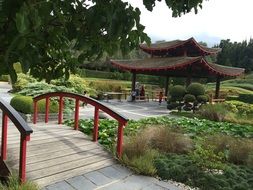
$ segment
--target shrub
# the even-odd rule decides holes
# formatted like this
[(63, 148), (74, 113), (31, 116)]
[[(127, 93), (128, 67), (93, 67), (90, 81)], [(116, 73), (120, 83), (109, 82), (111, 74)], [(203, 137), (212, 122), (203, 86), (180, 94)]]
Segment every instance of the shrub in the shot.
[(68, 88), (64, 86), (58, 86), (50, 84), (43, 82), (33, 82), (35, 83), (30, 83), (20, 91), (19, 90), (18, 94), (29, 96), (34, 96), (32, 97), (43, 94), (50, 92), (56, 92), (60, 91), (67, 92), (76, 92), (75, 89), (71, 88)]
[(181, 101), (183, 98), (186, 92), (185, 87), (180, 85), (176, 85), (172, 87), (169, 92), (172, 98), (173, 98), (178, 101)]
[(225, 155), (227, 160), (228, 161), (235, 164), (240, 164), (248, 165), (252, 167), (253, 167), (252, 159), (253, 147), (253, 140), (249, 139), (247, 139), (237, 138), (225, 135), (214, 135), (204, 138), (206, 139), (202, 142), (202, 146), (210, 146), (214, 147), (214, 151), (217, 153), (222, 151)]
[(167, 105), (167, 109), (171, 110), (176, 109), (179, 105), (180, 107), (180, 103), (172, 102), (173, 103), (168, 103)]
[(201, 95), (197, 96), (197, 101), (201, 103), (205, 103), (209, 101), (209, 96), (207, 95)]
[(152, 137), (151, 138), (151, 142), (150, 146), (153, 148), (157, 149), (160, 151), (167, 153), (176, 153), (180, 154), (189, 152), (193, 147), (193, 145), (192, 141), (189, 137), (177, 132), (171, 130), (170, 128), (166, 127), (157, 127), (155, 128), (154, 128)]
[(224, 169), (224, 167), (225, 167), (223, 163), (225, 160), (225, 156), (223, 152), (217, 152), (215, 151), (215, 147), (208, 145), (207, 145), (204, 147), (198, 145), (195, 150), (190, 153), (190, 156), (192, 160), (196, 163), (196, 165), (204, 169)]
[(1, 75), (0, 77), (0, 81), (9, 82), (9, 75)]
[(185, 100), (183, 101), (187, 103), (194, 102), (196, 100), (195, 96), (190, 94), (186, 94), (183, 99)]
[[(33, 113), (33, 100), (31, 96), (23, 96), (19, 95), (12, 98), (10, 104), (13, 108), (20, 112), (25, 114), (29, 114)], [(41, 113), (45, 113), (45, 105), (46, 103), (45, 98), (44, 100), (40, 100), (38, 103), (38, 112)], [(58, 103), (54, 101), (50, 101), (50, 112), (53, 113), (57, 113), (58, 111)]]
[(238, 100), (246, 103), (253, 104), (253, 94), (239, 94)]
[(201, 117), (214, 121), (224, 121), (226, 114), (227, 114), (227, 110), (224, 104), (204, 104), (206, 105), (202, 105), (199, 110), (198, 113)]
[(18, 92), (25, 88), (29, 83), (33, 83), (36, 82), (36, 79), (29, 75), (21, 73), (18, 73), (17, 76), (17, 80), (15, 84), (13, 86), (13, 90), (14, 92)]
[(225, 167), (223, 173), (217, 173), (210, 171), (204, 170), (198, 166), (197, 166), (195, 162), (191, 160), (191, 157), (187, 155), (181, 155), (170, 154), (161, 156), (154, 161), (157, 171), (158, 176), (162, 178), (162, 179), (173, 180), (184, 183), (191, 186), (195, 187), (199, 187), (199, 189), (208, 190), (234, 190), (238, 189), (245, 190), (252, 189), (253, 183), (252, 179), (253, 171), (252, 169), (247, 168), (240, 166), (229, 165)]
[(246, 103), (239, 101), (235, 101), (235, 100), (233, 101), (226, 101), (225, 104), (228, 108), (230, 110), (234, 113), (240, 113), (240, 116), (245, 115), (245, 116), (248, 115), (253, 115), (253, 105), (251, 104)]
[(82, 78), (78, 75), (70, 75), (70, 78), (68, 80), (62, 79), (54, 80), (50, 83), (57, 86), (64, 86), (70, 89), (74, 89), (74, 91), (78, 93), (83, 94), (85, 90), (88, 94), (93, 94), (96, 92), (92, 90), (89, 86), (88, 82), (87, 82)]
[(195, 96), (203, 95), (205, 94), (205, 90), (202, 84), (198, 83), (192, 83), (187, 87), (187, 91), (190, 95), (191, 94)]

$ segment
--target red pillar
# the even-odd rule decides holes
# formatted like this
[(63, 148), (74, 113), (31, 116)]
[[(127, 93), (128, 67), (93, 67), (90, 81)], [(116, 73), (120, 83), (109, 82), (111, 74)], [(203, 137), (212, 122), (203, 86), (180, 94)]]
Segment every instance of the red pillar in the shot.
[(117, 145), (117, 155), (120, 159), (122, 156), (122, 151), (123, 137), (123, 131), (124, 125), (121, 123), (120, 122), (118, 126), (118, 130)]
[(2, 139), (1, 154), (2, 160), (6, 160), (7, 158), (7, 129), (8, 121), (8, 117), (3, 111), (2, 122)]
[(46, 99), (46, 104), (45, 117), (45, 123), (48, 123), (49, 113), (49, 108), (50, 100), (48, 96)]
[(62, 124), (63, 116), (63, 98), (64, 97), (60, 96), (59, 103), (59, 107), (58, 120), (58, 124)]
[(99, 116), (99, 110), (96, 106), (95, 108), (94, 117), (94, 122), (93, 137), (93, 141), (97, 142), (98, 136), (98, 130)]
[(74, 123), (75, 121), (74, 125), (74, 129), (77, 130), (78, 130), (79, 116), (79, 101), (80, 100), (76, 99), (75, 106), (75, 117), (74, 121), (75, 119)]
[(33, 122), (35, 125), (37, 122), (37, 117), (38, 113), (37, 108), (37, 102), (38, 101), (34, 102), (34, 109)]
[(20, 155), (19, 172), (19, 177), (22, 183), (26, 181), (26, 159), (27, 145), (27, 141), (31, 140), (30, 139), (30, 134), (29, 136), (25, 136), (21, 134), (20, 141)]

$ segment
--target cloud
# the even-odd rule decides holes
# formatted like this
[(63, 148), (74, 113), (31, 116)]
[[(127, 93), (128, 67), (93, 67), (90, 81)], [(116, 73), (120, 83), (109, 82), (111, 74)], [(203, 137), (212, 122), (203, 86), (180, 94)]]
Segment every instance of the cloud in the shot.
[[(163, 40), (186, 39), (190, 37), (200, 38), (209, 44), (214, 42), (208, 40), (219, 39), (230, 39), (233, 41), (240, 41), (248, 39), (253, 36), (253, 28), (250, 19), (253, 18), (253, 13), (252, 9), (253, 5), (253, 0), (214, 0), (204, 1), (203, 5), (203, 9), (199, 11), (197, 15), (193, 13), (189, 13), (178, 18), (172, 18), (172, 13), (166, 5), (164, 1), (157, 3), (152, 12), (147, 11), (140, 0), (128, 0), (133, 6), (141, 8), (141, 23), (146, 27), (145, 32), (151, 37), (152, 41)], [(206, 38), (202, 38), (206, 36)]]

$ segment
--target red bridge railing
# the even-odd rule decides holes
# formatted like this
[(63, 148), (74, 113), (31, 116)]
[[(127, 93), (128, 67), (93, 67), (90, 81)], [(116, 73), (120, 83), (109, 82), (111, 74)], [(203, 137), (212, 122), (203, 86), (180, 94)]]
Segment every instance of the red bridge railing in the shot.
[(7, 139), (8, 123), (8, 119), (10, 119), (18, 130), (19, 130), (20, 134), (20, 150), (19, 169), (19, 177), (22, 183), (26, 181), (26, 157), (27, 143), (30, 139), (30, 135), (33, 131), (27, 124), (24, 120), (17, 112), (13, 107), (0, 98), (0, 108), (2, 111), (2, 124), (1, 153), (1, 157), (2, 161), (8, 160), (7, 159)]
[(92, 98), (77, 94), (73, 93), (63, 92), (52, 92), (50, 93), (44, 94), (33, 98), (34, 102), (34, 112), (33, 123), (36, 124), (37, 120), (38, 111), (37, 110), (37, 103), (39, 100), (46, 99), (45, 124), (46, 123), (47, 123), (49, 118), (49, 114), (50, 98), (54, 97), (58, 97), (59, 99), (59, 107), (58, 120), (58, 124), (62, 124), (63, 116), (64, 103), (64, 98), (71, 98), (75, 100), (75, 104), (74, 125), (74, 129), (78, 131), (79, 112), (79, 108), (80, 102), (83, 102), (91, 105), (95, 107), (94, 118), (93, 139), (95, 142), (98, 140), (99, 116), (99, 110), (101, 110), (109, 115), (118, 121), (118, 125), (117, 146), (117, 157), (121, 157), (122, 153), (123, 133), (123, 129), (126, 125), (128, 121), (128, 119), (127, 119), (115, 111), (102, 104), (102, 103)]

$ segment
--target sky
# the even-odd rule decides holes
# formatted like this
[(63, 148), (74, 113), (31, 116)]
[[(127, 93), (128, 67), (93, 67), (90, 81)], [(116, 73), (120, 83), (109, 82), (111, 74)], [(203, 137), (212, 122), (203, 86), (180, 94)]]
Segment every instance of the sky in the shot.
[(184, 40), (193, 37), (198, 41), (207, 42), (208, 46), (212, 46), (219, 43), (221, 39), (229, 39), (234, 42), (235, 41), (239, 42), (253, 38), (253, 0), (214, 0), (204, 1), (203, 8), (199, 10), (198, 14), (190, 13), (174, 19), (171, 12), (163, 0), (157, 3), (152, 12), (147, 11), (143, 5), (141, 0), (124, 0), (129, 2), (132, 6), (137, 7), (141, 10), (141, 23), (146, 27), (145, 31), (149, 36), (153, 42), (161, 40), (172, 40), (179, 39)]

